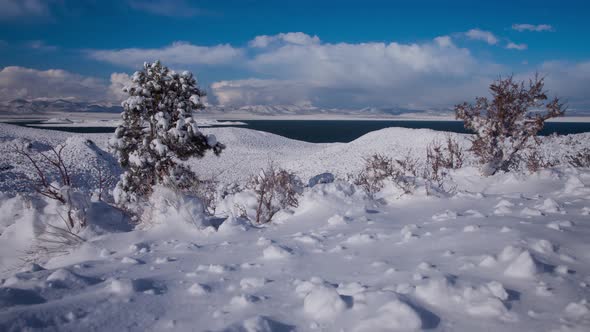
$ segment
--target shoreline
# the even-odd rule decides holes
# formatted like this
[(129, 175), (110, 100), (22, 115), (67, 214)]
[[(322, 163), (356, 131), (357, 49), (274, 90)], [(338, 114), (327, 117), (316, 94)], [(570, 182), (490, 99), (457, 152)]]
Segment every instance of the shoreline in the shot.
[[(195, 120), (215, 121), (283, 121), (427, 121), (450, 122), (462, 122), (450, 116), (419, 116), (415, 117), (401, 116), (382, 116), (334, 115), (317, 114), (301, 115), (256, 115), (235, 113), (229, 114), (218, 114), (196, 113)], [(0, 114), (0, 122), (42, 121), (55, 119), (64, 120), (60, 122), (42, 124), (43, 126), (60, 125), (58, 126), (68, 125), (70, 121), (74, 125), (94, 122), (93, 125), (102, 122), (118, 121), (120, 118), (120, 113), (69, 113), (56, 112), (54, 113), (32, 114)], [(590, 123), (590, 116), (567, 116), (548, 120), (547, 122), (586, 123)]]

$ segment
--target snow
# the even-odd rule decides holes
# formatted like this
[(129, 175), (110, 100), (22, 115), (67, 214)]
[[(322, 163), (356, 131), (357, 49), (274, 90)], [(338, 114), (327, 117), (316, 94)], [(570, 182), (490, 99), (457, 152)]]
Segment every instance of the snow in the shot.
[(289, 249), (285, 247), (272, 244), (267, 247), (263, 250), (263, 258), (269, 260), (283, 259), (288, 257), (292, 254), (291, 253)]
[(422, 323), (419, 314), (408, 305), (398, 300), (394, 300), (385, 304), (378, 309), (377, 314), (373, 317), (366, 319), (360, 321), (353, 331), (357, 332), (382, 331), (413, 331), (421, 329)]
[(318, 285), (313, 287), (305, 297), (303, 307), (304, 312), (315, 320), (320, 320), (327, 321), (332, 319), (336, 316), (343, 313), (347, 308), (346, 302), (345, 302), (334, 288), (322, 285)]
[[(329, 171), (335, 179), (322, 175), (303, 191), (298, 207), (268, 225), (251, 224), (234, 206), (241, 203), (250, 214), (253, 196), (249, 193), (230, 194), (219, 204), (214, 217), (204, 216), (200, 200), (160, 187), (155, 190), (141, 225), (125, 225), (120, 213), (99, 202), (91, 201), (90, 228), (81, 234), (87, 241), (59, 252), (31, 253), (42, 223), (58, 221), (55, 206), (43, 199), (32, 201), (21, 195), (30, 192), (22, 176), (34, 171), (10, 152), (9, 143), (30, 141), (36, 147), (65, 142), (64, 155), (74, 174), (84, 174), (75, 180), (83, 191), (96, 187), (96, 173), (91, 171), (95, 162), (105, 162), (107, 172), (118, 175), (120, 170), (106, 151), (108, 134), (72, 134), (0, 124), (0, 163), (15, 166), (0, 173), (0, 281), (0, 330), (93, 330), (304, 331), (391, 331), (434, 330), (549, 331), (590, 329), (590, 255), (588, 212), (590, 208), (590, 170), (560, 166), (533, 174), (519, 172), (482, 178), (472, 163), (450, 173), (457, 192), (433, 197), (418, 193), (384, 201), (369, 200), (361, 190), (344, 179), (362, 167), (362, 157), (377, 151), (395, 157), (411, 152), (418, 158), (428, 142), (444, 134), (426, 130), (389, 129), (373, 132), (347, 144), (310, 144), (241, 128), (203, 128), (229, 147), (218, 157), (211, 156), (188, 162), (202, 177), (213, 176), (208, 170), (220, 171), (216, 178), (225, 184), (242, 183), (272, 160), (300, 176), (305, 181)], [(573, 149), (564, 137), (544, 146), (561, 157)], [(589, 134), (572, 137), (583, 146), (590, 145)], [(465, 145), (467, 136), (455, 136)]]
[(520, 278), (533, 279), (538, 272), (539, 269), (536, 262), (532, 256), (529, 251), (523, 251), (506, 269), (504, 273), (505, 275), (516, 278)]

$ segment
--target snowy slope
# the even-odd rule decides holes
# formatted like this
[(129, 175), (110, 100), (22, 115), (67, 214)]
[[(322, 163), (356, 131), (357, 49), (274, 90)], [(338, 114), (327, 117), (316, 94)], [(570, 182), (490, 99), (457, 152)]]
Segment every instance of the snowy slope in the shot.
[[(383, 203), (368, 200), (363, 193), (343, 180), (306, 189), (298, 207), (267, 227), (254, 227), (241, 218), (228, 218), (218, 228), (199, 229), (173, 218), (152, 227), (89, 234), (87, 242), (65, 254), (39, 259), (40, 266), (5, 264), (0, 275), (0, 330), (17, 331), (33, 327), (41, 330), (162, 331), (399, 331), (420, 330), (451, 331), (587, 331), (590, 327), (590, 243), (590, 170), (558, 168), (533, 174), (501, 174), (483, 179), (472, 166), (452, 173), (458, 192), (448, 197), (425, 196), (422, 191)], [(229, 146), (219, 158), (211, 156), (190, 163), (204, 175), (212, 168), (224, 171), (216, 177), (226, 182), (241, 181), (271, 160), (298, 173), (303, 179), (328, 170), (341, 177), (358, 170), (364, 156), (379, 151), (399, 158), (411, 150), (418, 158), (432, 139), (443, 134), (427, 130), (387, 129), (368, 134), (348, 144), (310, 144), (241, 128), (204, 129)], [(16, 138), (55, 143), (65, 141), (71, 166), (81, 170), (101, 155), (107, 135), (77, 135), (0, 125), (1, 163), (15, 163), (6, 146)], [(11, 240), (26, 233), (30, 211), (25, 204), (2, 197), (0, 224), (0, 262), (7, 263)], [(586, 133), (545, 143), (543, 151), (559, 157), (590, 142)], [(19, 191), (14, 174), (29, 171), (19, 165), (2, 173), (2, 191)], [(231, 202), (225, 202), (220, 208), (231, 215)], [(85, 144), (85, 138), (90, 138), (96, 145)], [(100, 220), (115, 218), (106, 214)], [(465, 136), (458, 136), (466, 145)]]
[[(223, 128), (202, 128), (203, 133), (216, 135), (219, 141), (227, 145), (227, 149), (219, 157), (209, 154), (204, 158), (189, 161), (195, 171), (204, 178), (215, 178), (224, 183), (244, 182), (253, 174), (257, 173), (272, 161), (283, 167), (294, 171), (305, 181), (315, 175), (328, 171), (342, 178), (359, 171), (364, 162), (363, 158), (367, 157), (374, 153), (380, 153), (401, 159), (408, 153), (417, 159), (424, 159), (426, 146), (434, 140), (444, 140), (447, 133), (424, 129), (389, 128), (369, 133), (349, 143), (314, 144), (290, 139), (269, 133), (256, 131), (245, 128), (225, 127)], [(16, 138), (56, 145), (71, 137), (70, 145), (65, 150), (71, 161), (71, 165), (76, 172), (90, 172), (95, 162), (96, 157), (90, 157), (91, 153), (106, 151), (109, 134), (75, 134), (56, 131), (25, 128), (0, 123), (0, 165), (13, 163), (16, 168), (11, 173), (23, 172), (33, 174), (29, 166), (11, 161), (20, 159), (10, 152), (12, 141)], [(558, 160), (565, 161), (564, 156), (585, 147), (590, 147), (590, 132), (551, 139), (543, 137), (543, 153)], [(466, 149), (469, 145), (467, 135), (451, 133)], [(6, 191), (15, 186), (10, 178), (8, 182), (0, 183), (0, 191)], [(95, 151), (83, 148), (87, 139), (92, 140), (96, 145)], [(113, 161), (109, 158), (108, 165)]]

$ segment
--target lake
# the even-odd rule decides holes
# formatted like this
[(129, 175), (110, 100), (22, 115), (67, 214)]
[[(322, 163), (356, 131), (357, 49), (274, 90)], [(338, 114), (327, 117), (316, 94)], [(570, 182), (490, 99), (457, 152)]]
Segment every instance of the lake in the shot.
[[(462, 121), (435, 121), (365, 120), (235, 120), (248, 124), (244, 126), (236, 126), (272, 133), (293, 139), (315, 143), (342, 142), (349, 142), (369, 132), (389, 127), (420, 128), (460, 133), (469, 133), (464, 129)], [(548, 122), (540, 135), (548, 135), (555, 133), (561, 135), (590, 132), (590, 122)], [(116, 128), (110, 127), (42, 127), (48, 129), (80, 133), (111, 133)], [(10, 122), (13, 124), (34, 126), (40, 122), (26, 121), (28, 122)]]

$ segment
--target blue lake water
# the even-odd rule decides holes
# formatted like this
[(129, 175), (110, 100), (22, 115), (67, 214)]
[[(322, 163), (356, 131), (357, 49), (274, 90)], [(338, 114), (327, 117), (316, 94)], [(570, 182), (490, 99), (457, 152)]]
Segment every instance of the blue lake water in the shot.
[[(469, 133), (464, 129), (462, 121), (410, 121), (388, 120), (365, 120), (361, 121), (347, 120), (238, 120), (247, 124), (243, 127), (272, 133), (293, 139), (315, 143), (340, 142), (349, 142), (369, 132), (389, 127), (420, 128), (460, 133)], [(540, 135), (549, 135), (555, 133), (561, 135), (590, 132), (590, 122), (551, 122), (546, 124)], [(43, 127), (47, 129), (81, 133), (111, 133), (116, 128), (110, 127)], [(33, 126), (40, 122), (12, 122), (15, 124)]]

